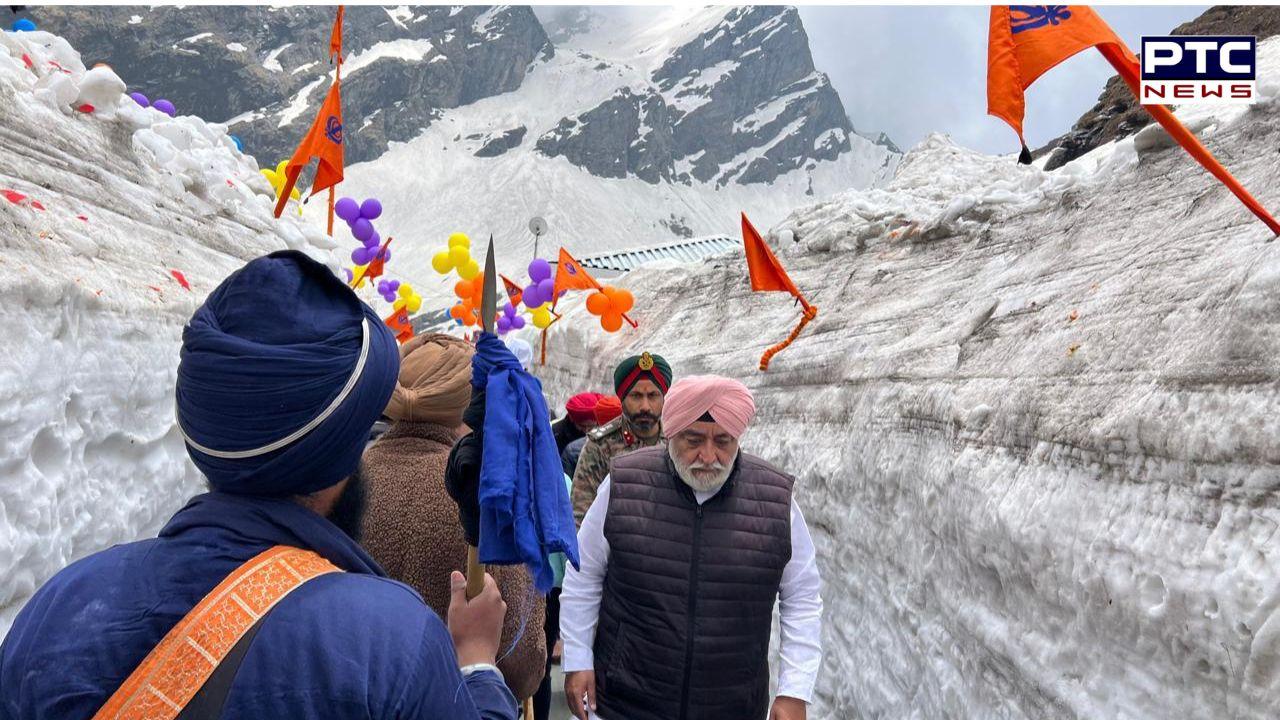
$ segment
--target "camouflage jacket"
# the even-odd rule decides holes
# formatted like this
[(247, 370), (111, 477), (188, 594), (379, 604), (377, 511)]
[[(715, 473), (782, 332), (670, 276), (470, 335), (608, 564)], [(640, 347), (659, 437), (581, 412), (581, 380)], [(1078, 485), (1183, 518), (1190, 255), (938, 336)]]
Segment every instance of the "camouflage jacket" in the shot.
[(580, 526), (585, 515), (596, 496), (598, 488), (608, 474), (611, 460), (617, 455), (651, 446), (667, 444), (660, 432), (651, 439), (644, 439), (634, 435), (624, 415), (587, 433), (587, 441), (582, 450), (573, 478), (571, 497), (576, 524)]

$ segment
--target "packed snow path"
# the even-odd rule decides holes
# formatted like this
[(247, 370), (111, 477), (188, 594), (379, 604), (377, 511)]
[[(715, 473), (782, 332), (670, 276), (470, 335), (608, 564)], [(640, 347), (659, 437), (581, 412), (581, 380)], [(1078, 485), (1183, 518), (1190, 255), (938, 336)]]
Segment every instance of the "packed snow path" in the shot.
[[(691, 268), (648, 265), (623, 278), (635, 296), (640, 330), (607, 338), (580, 309), (550, 337), (547, 384), (555, 401), (578, 389), (603, 389), (618, 358), (645, 349), (666, 354), (679, 376), (712, 372), (743, 378), (752, 388), (761, 411), (742, 445), (798, 477), (798, 495), (816, 539), (825, 585), (825, 661), (814, 718), (1275, 718), (1280, 710), (1280, 243), (1225, 190), (1154, 128), (1051, 173), (966, 151), (936, 136), (908, 155), (887, 189), (853, 192), (796, 212), (774, 230), (785, 244), (780, 259), (821, 314), (765, 374), (755, 369), (762, 351), (785, 337), (800, 315), (786, 294), (751, 294), (740, 250)], [(1195, 121), (1209, 145), (1266, 207), (1280, 211), (1280, 113), (1272, 86), (1269, 100), (1250, 111)]]

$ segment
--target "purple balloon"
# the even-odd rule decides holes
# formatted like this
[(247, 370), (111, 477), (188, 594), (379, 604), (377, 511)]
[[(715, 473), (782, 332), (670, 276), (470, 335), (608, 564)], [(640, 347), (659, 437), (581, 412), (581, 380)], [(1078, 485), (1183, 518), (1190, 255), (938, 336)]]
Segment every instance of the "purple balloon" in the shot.
[(342, 197), (334, 204), (334, 211), (337, 216), (350, 224), (360, 217), (360, 206), (353, 198), (347, 197)]
[(380, 236), (375, 230), (368, 238), (363, 241), (363, 243), (366, 247), (377, 248), (380, 244)]
[(133, 99), (139, 106), (145, 108), (150, 106), (150, 101), (143, 93), (135, 91), (129, 94), (129, 97)]
[(384, 300), (389, 303), (394, 303), (396, 299), (396, 295), (392, 292), (393, 293), (387, 293), (383, 294)]
[(381, 294), (386, 294), (387, 290), (387, 284), (388, 284), (386, 280), (380, 280), (377, 285), (377, 291)]
[(526, 306), (531, 308), (539, 306), (544, 302), (540, 296), (538, 291), (538, 287), (535, 283), (525, 287), (522, 294), (522, 301)]
[(158, 99), (151, 105), (156, 109), (172, 117), (176, 116), (176, 109), (172, 102), (166, 99)]
[(539, 297), (544, 299), (544, 301), (549, 300), (554, 297), (555, 292), (553, 280), (549, 278), (538, 281)]
[(366, 255), (367, 249), (361, 246), (352, 251), (351, 257), (352, 261), (355, 265), (364, 265), (368, 263), (370, 258)]
[(540, 282), (551, 277), (551, 269), (548, 261), (541, 258), (536, 258), (528, 265), (528, 273), (531, 279), (535, 282)]
[(391, 292), (398, 292), (398, 291), (402, 283), (398, 280), (391, 280), (388, 286)]
[(347, 283), (351, 282), (355, 278), (350, 268), (343, 268)]
[(524, 328), (526, 323), (523, 317), (519, 315), (515, 315), (511, 320), (511, 327), (518, 330)]
[(353, 223), (352, 228), (352, 233), (355, 238), (363, 243), (367, 242), (370, 237), (374, 233), (374, 229), (372, 225), (368, 220), (361, 218)]
[(389, 262), (391, 258), (390, 251), (389, 247), (381, 253), (384, 262)]
[(504, 315), (497, 318), (496, 324), (500, 333), (507, 333), (511, 328), (511, 322), (509, 318)]
[(378, 218), (381, 214), (383, 209), (381, 203), (376, 199), (369, 198), (365, 200), (360, 206), (359, 211), (359, 215), (364, 218), (370, 220)]

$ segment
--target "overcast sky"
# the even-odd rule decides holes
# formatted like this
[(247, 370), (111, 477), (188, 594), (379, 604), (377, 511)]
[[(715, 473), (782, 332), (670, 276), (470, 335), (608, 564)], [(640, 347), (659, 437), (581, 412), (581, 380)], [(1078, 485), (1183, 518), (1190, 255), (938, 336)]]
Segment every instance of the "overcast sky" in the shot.
[[(885, 131), (905, 152), (934, 130), (950, 134), (957, 143), (992, 154), (1018, 151), (1016, 133), (1001, 121), (986, 115), (985, 84), (989, 6), (846, 7), (798, 5), (817, 68), (829, 74), (855, 127), (861, 131)], [(1025, 130), (1028, 143), (1034, 148), (1070, 129), (1078, 117), (1092, 107), (1113, 69), (1096, 51), (1087, 51), (1056, 67), (1036, 82), (1028, 91)], [(1137, 53), (1142, 35), (1166, 34), (1172, 28), (1201, 14), (1208, 6), (1103, 6), (1095, 9)]]

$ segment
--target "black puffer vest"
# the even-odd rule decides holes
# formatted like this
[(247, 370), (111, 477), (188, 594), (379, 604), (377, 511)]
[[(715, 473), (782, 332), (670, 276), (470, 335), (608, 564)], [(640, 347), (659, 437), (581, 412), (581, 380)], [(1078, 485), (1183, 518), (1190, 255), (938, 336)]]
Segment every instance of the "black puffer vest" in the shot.
[(700, 507), (691, 489), (677, 477), (665, 447), (654, 447), (619, 456), (611, 462), (609, 503), (603, 532), (611, 549), (594, 646), (598, 710), (606, 720), (756, 720), (765, 718), (769, 705), (768, 647), (772, 615), (784, 567), (790, 558), (790, 505), (793, 480), (758, 458), (741, 453), (726, 486)]

